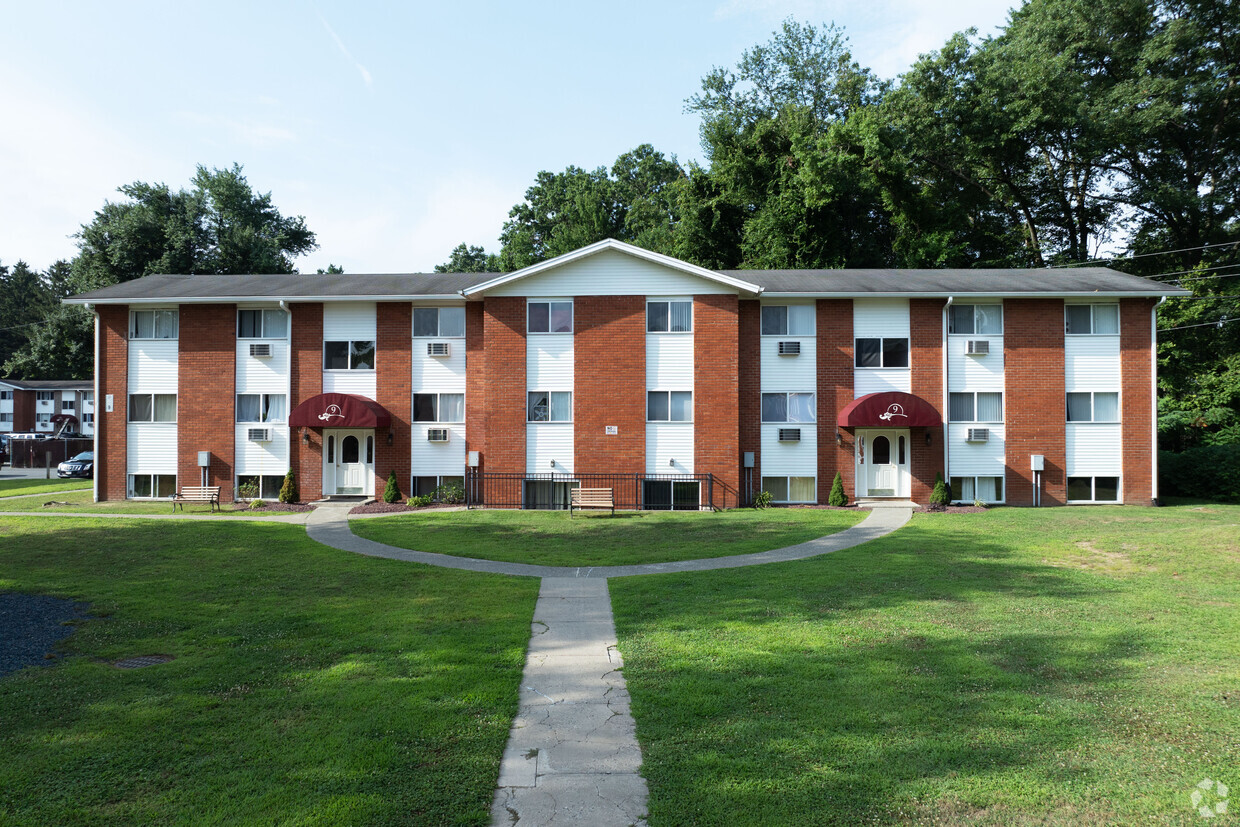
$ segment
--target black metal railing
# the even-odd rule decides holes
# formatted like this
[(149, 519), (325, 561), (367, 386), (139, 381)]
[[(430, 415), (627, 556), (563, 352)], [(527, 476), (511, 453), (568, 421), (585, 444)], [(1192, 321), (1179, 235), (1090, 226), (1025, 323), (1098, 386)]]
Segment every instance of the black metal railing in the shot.
[(570, 475), (549, 473), (541, 474), (523, 474), (470, 471), (465, 478), (466, 504), (470, 507), (538, 509), (543, 510), (568, 510), (571, 488), (610, 488), (618, 509), (641, 510), (688, 510), (715, 509), (716, 486), (713, 474), (692, 474), (594, 473)]

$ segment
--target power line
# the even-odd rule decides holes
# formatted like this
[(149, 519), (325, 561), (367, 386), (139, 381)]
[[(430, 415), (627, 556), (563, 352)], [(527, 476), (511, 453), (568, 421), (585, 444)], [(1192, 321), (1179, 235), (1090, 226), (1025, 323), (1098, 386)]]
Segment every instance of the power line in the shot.
[(1159, 332), (1163, 332), (1209, 326), (1220, 327), (1224, 324), (1240, 321), (1240, 317), (1235, 317), (1229, 318), (1225, 317), (1211, 322), (1200, 323), (1166, 328), (1159, 328)]
[[(1150, 279), (1160, 279), (1168, 277), (1177, 277), (1183, 275), (1188, 275), (1210, 271), (1229, 269), (1240, 267), (1240, 263), (1232, 264), (1218, 265), (1151, 275), (1140, 277)], [(1175, 280), (1195, 280), (1198, 278), (1209, 278), (1214, 276), (1202, 276), (1185, 279), (1176, 278)]]
[(1086, 265), (1093, 263), (1132, 259), (1209, 249), (1214, 247), (1235, 246), (1240, 247), (1240, 241), (1231, 241), (1186, 248), (1140, 254), (1091, 259), (1059, 265), (1049, 265), (1049, 269), (1068, 268)]

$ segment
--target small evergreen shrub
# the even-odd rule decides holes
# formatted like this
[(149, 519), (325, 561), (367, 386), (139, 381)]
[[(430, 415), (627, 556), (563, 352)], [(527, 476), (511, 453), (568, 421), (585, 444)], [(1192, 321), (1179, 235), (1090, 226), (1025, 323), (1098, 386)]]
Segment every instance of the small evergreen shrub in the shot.
[(286, 474), (279, 493), (279, 501), (282, 503), (293, 503), (299, 500), (298, 492), (294, 470), (290, 468)]
[(943, 479), (942, 474), (938, 472), (936, 479), (929, 501), (931, 510), (945, 510), (950, 503), (951, 497), (949, 490)]
[(383, 494), (383, 501), (390, 504), (398, 501), (400, 493), (394, 468), (389, 474)]
[(842, 507), (848, 505), (848, 498), (845, 492), (841, 473), (837, 472), (833, 481), (828, 500), (829, 505), (838, 507)]
[(773, 501), (773, 495), (770, 491), (763, 490), (754, 495), (753, 506), (756, 509), (765, 509), (770, 507)]
[(252, 510), (258, 510), (263, 509), (267, 507), (266, 501), (259, 499), (255, 499), (250, 502), (249, 509)]

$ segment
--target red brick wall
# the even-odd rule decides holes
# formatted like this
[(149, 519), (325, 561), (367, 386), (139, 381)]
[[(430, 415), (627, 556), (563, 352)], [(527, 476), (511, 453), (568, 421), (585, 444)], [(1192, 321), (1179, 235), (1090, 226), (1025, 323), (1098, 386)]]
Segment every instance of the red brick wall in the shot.
[(838, 447), (835, 439), (837, 418), (840, 411), (853, 400), (853, 302), (849, 299), (825, 299), (816, 301), (817, 354), (818, 474), (818, 499), (821, 504), (827, 502), (835, 474), (841, 473), (845, 491), (851, 503), (855, 495), (854, 436), (851, 432), (839, 429), (845, 445)]
[(36, 401), (37, 392), (33, 390), (14, 389), (13, 396), (13, 432), (26, 432), (35, 430), (36, 422)]
[(236, 306), (232, 304), (182, 305), (179, 312), (177, 425), (178, 487), (201, 485), (201, 470), (197, 462), (198, 451), (211, 451), (206, 485), (220, 486), (220, 501), (232, 501), (235, 437)]
[[(323, 304), (319, 303), (292, 303), (289, 307), (291, 314), (290, 366), (291, 376), (291, 388), (290, 411), (302, 402), (322, 393)], [(322, 496), (322, 429), (306, 429), (310, 439), (310, 445), (303, 444), (300, 429), (292, 429), (290, 436), (290, 466), (296, 473), (300, 500), (305, 501), (319, 500)]]
[[(942, 332), (944, 299), (910, 299), (910, 363), (911, 393), (931, 403), (937, 411), (941, 420), (945, 419), (946, 413), (943, 409), (942, 369), (943, 365)], [(944, 427), (940, 426), (933, 428), (910, 428), (910, 448), (911, 496), (914, 502), (927, 503), (937, 475), (943, 472)], [(926, 431), (930, 433), (931, 445), (926, 444)]]
[(466, 326), (466, 457), (468, 463), (468, 452), (479, 451), (479, 471), (484, 471), (487, 415), (486, 356), (484, 321), (484, 307), (482, 301), (468, 302), (465, 309)]
[(745, 476), (747, 469), (741, 467), (742, 495), (742, 504), (749, 504), (751, 495), (761, 489), (761, 361), (760, 357), (761, 337), (761, 303), (757, 300), (740, 300), (738, 304), (738, 333), (740, 345), (738, 356), (738, 388), (739, 450), (743, 456), (745, 452), (753, 452), (755, 461), (750, 473), (749, 490), (745, 490)]
[(1033, 504), (1033, 473), (1030, 469), (1030, 455), (1044, 454), (1046, 467), (1042, 477), (1042, 506), (1058, 505), (1066, 502), (1066, 409), (1063, 300), (1058, 299), (1006, 299), (1004, 303), (1004, 360), (1005, 364), (1006, 500), (1009, 505), (1029, 506)]
[(522, 297), (487, 297), (484, 301), (484, 334), (487, 351), (485, 370), (487, 381), (486, 447), (483, 452), (488, 473), (526, 473), (525, 441), (526, 421), (526, 300)]
[(1154, 402), (1151, 385), (1153, 343), (1151, 337), (1151, 310), (1156, 303), (1155, 299), (1120, 299), (1120, 365), (1122, 381), (1121, 403), (1123, 466), (1122, 492), (1124, 503), (1149, 505), (1154, 497), (1153, 472), (1153, 415)]
[(392, 418), (390, 433), (394, 442), (388, 444), (389, 433), (376, 428), (376, 496), (381, 498), (390, 472), (395, 469), (398, 487), (404, 496), (409, 496), (411, 476), (411, 432), (412, 380), (411, 369), (412, 305), (407, 302), (378, 302), (377, 306), (376, 401), (388, 410)]
[[(98, 350), (95, 361), (98, 385), (98, 396), (95, 403), (96, 458), (95, 471), (98, 483), (98, 496), (100, 500), (122, 500), (126, 498), (127, 450), (127, 425), (126, 421), (128, 346), (128, 306), (99, 305), (97, 309), (98, 317)], [(114, 397), (113, 413), (106, 412), (106, 397), (109, 393)]]
[[(645, 403), (646, 389), (645, 296), (578, 296), (574, 305), (574, 431), (575, 471), (579, 473), (640, 473), (645, 471)], [(634, 507), (630, 487), (626, 487), (616, 495), (621, 498), (628, 494), (628, 502), (617, 501), (617, 506)], [(608, 436), (605, 431), (608, 425), (617, 426), (618, 434)]]
[(736, 507), (739, 503), (740, 468), (742, 459), (739, 447), (739, 419), (737, 399), (739, 331), (738, 300), (735, 295), (702, 295), (694, 297), (694, 419), (695, 472), (714, 474), (714, 505), (721, 507)]

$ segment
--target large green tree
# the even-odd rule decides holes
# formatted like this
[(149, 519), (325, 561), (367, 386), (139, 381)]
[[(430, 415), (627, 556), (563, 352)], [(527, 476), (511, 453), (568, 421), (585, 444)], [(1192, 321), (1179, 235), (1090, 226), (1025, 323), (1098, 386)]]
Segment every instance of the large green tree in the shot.
[[(79, 293), (158, 273), (198, 274), (295, 273), (294, 259), (317, 248), (315, 237), (301, 216), (286, 217), (273, 205), (270, 193), (255, 193), (238, 164), (229, 169), (209, 169), (199, 165), (190, 189), (171, 190), (167, 185), (138, 182), (118, 188), (125, 200), (106, 203), (77, 234), (79, 253), (67, 268), (59, 264), (49, 274), (49, 282), (62, 294)], [(28, 342), (4, 363), (10, 374), (27, 378), (89, 378), (93, 371), (93, 328), (90, 315), (83, 308), (55, 306), (33, 330)]]
[(27, 343), (35, 328), (42, 323), (42, 319), (55, 304), (58, 297), (39, 274), (28, 266), (26, 262), (19, 260), (12, 268), (0, 264), (0, 364), (4, 364), (17, 351)]
[(488, 254), (483, 247), (462, 243), (452, 250), (449, 260), (443, 264), (435, 265), (434, 272), (439, 273), (474, 273), (497, 272), (501, 269), (500, 258), (495, 254)]

